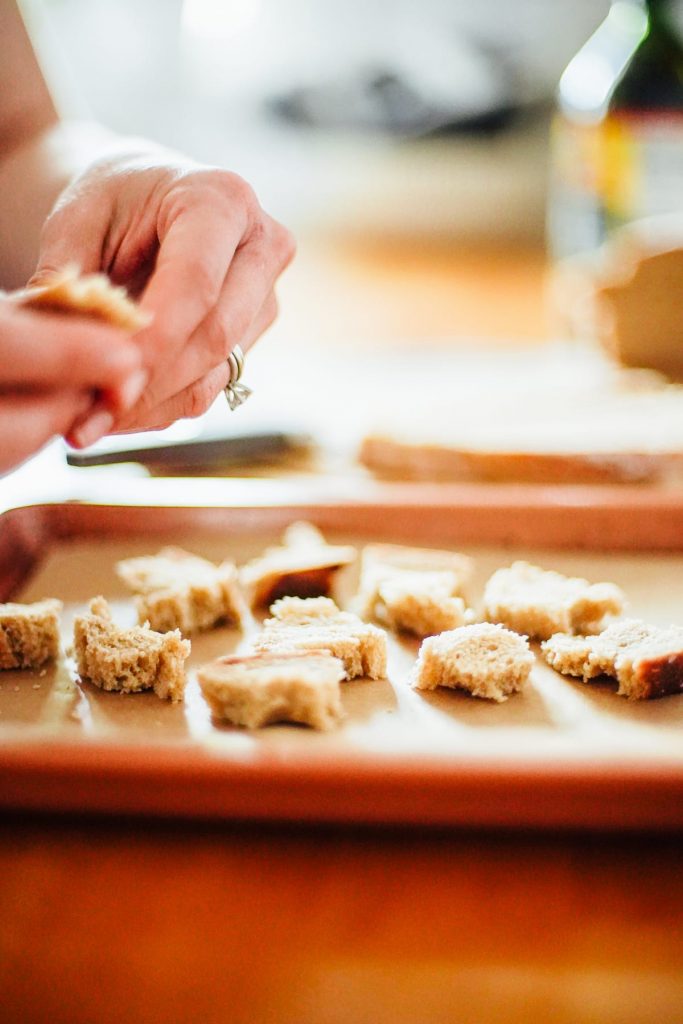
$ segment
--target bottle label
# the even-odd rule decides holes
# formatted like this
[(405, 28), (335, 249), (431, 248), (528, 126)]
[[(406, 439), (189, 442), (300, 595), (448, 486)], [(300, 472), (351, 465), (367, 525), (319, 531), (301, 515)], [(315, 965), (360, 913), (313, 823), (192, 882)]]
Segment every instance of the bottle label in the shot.
[(643, 217), (683, 210), (683, 113), (619, 113), (608, 116), (603, 125), (604, 151), (603, 158), (602, 197), (609, 222), (617, 225)]
[(611, 114), (597, 125), (578, 125), (558, 116), (555, 120), (552, 133), (553, 170), (550, 187), (549, 230), (554, 255), (559, 258), (593, 251), (605, 240), (611, 229), (643, 217), (683, 210), (683, 112), (620, 112)]

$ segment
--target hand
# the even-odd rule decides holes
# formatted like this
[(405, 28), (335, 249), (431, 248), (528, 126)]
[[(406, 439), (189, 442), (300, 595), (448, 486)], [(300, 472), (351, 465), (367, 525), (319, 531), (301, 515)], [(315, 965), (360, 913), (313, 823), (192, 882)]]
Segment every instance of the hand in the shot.
[(262, 210), (251, 188), (234, 173), (198, 165), (161, 150), (144, 155), (118, 156), (93, 165), (64, 192), (44, 227), (38, 268), (31, 283), (69, 263), (76, 263), (84, 273), (102, 271), (140, 300), (142, 308), (153, 316), (151, 324), (135, 336), (149, 377), (142, 399), (124, 416), (100, 405), (72, 426), (67, 438), (77, 446), (86, 446), (112, 430), (161, 429), (181, 417), (202, 415), (230, 379), (226, 359), (237, 343), (245, 353), (276, 317), (275, 281), (294, 256), (292, 235)]
[(5, 472), (38, 450), (54, 436), (66, 432), (77, 417), (82, 416), (91, 407), (93, 391), (100, 391), (107, 406), (120, 413), (139, 397), (141, 354), (131, 339), (121, 331), (85, 320), (23, 309), (8, 299), (0, 299), (0, 474)]

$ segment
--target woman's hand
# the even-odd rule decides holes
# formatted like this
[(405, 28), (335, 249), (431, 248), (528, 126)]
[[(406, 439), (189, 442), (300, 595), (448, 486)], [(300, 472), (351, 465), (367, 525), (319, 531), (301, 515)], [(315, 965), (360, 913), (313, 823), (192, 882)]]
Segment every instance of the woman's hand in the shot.
[(66, 432), (75, 419), (86, 414), (92, 403), (93, 392), (97, 390), (114, 415), (121, 415), (138, 399), (142, 385), (141, 353), (133, 341), (123, 332), (82, 318), (68, 317), (20, 308), (9, 299), (0, 299), (0, 473), (5, 472), (38, 450), (54, 436)]
[(149, 378), (141, 400), (127, 414), (100, 403), (74, 422), (66, 437), (76, 446), (86, 446), (111, 431), (162, 428), (179, 418), (203, 414), (228, 381), (230, 373), (226, 360), (237, 343), (246, 351), (274, 320), (277, 310), (274, 288), (277, 278), (292, 259), (294, 246), (291, 234), (262, 210), (251, 188), (239, 176), (219, 169), (203, 167), (165, 152), (152, 150), (146, 155), (115, 156), (95, 164), (66, 188), (44, 226), (38, 268), (31, 283), (39, 283), (43, 276), (74, 262), (85, 273), (102, 271), (140, 300), (141, 307), (152, 316), (152, 323), (135, 336)]

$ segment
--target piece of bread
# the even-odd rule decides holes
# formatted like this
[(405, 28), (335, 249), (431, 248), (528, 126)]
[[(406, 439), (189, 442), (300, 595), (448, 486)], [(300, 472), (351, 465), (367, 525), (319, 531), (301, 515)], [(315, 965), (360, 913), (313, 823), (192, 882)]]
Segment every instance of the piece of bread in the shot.
[(473, 615), (466, 607), (462, 594), (471, 577), (473, 564), (471, 559), (459, 553), (386, 544), (366, 545), (363, 551), (359, 592), (356, 602), (358, 613), (364, 618), (374, 618), (393, 629), (410, 632), (423, 637), (461, 626), (472, 619)]
[(612, 624), (597, 636), (574, 636), (558, 633), (541, 645), (542, 653), (549, 665), (562, 674), (581, 677), (585, 682), (602, 675), (617, 679), (619, 694), (631, 699), (647, 699), (683, 692), (683, 627), (672, 626), (665, 628), (650, 625), (640, 620), (626, 619)]
[(0, 670), (11, 669), (36, 668), (57, 657), (60, 649), (59, 622), (59, 614), (62, 608), (62, 603), (54, 598), (28, 604), (10, 603), (0, 604)]
[(250, 605), (255, 608), (268, 606), (279, 598), (287, 596), (309, 597), (328, 596), (331, 592), (337, 571), (356, 560), (356, 550), (350, 545), (328, 545), (322, 534), (310, 523), (298, 522), (290, 525), (285, 532), (282, 545), (267, 548), (262, 555), (244, 565), (240, 570), (240, 581), (247, 594)]
[(462, 689), (475, 696), (502, 702), (512, 693), (521, 690), (529, 675), (535, 660), (526, 638), (499, 625), (481, 623), (461, 627), (426, 639), (422, 642), (411, 680), (415, 689), (430, 690), (440, 687)]
[(315, 729), (328, 730), (339, 723), (344, 714), (341, 702), (340, 682), (346, 675), (341, 661), (326, 651), (306, 651), (272, 654), (262, 653), (245, 656), (229, 656), (220, 658), (198, 669), (197, 676), (203, 694), (215, 718), (252, 729), (276, 722), (293, 722), (308, 725)]
[(70, 266), (48, 277), (39, 285), (28, 287), (12, 294), (10, 298), (18, 304), (33, 309), (91, 317), (132, 333), (149, 324), (150, 319), (127, 294), (124, 288), (113, 285), (106, 275), (97, 273), (81, 275), (76, 267)]
[(385, 543), (367, 544), (363, 549), (361, 570), (369, 573), (373, 570), (379, 570), (387, 573), (391, 570), (425, 572), (450, 572), (457, 578), (453, 595), (464, 596), (473, 572), (474, 564), (471, 558), (460, 553), (446, 550), (416, 547)]
[(153, 631), (147, 624), (126, 629), (118, 627), (112, 620), (109, 606), (103, 597), (97, 597), (91, 601), (89, 614), (78, 616), (74, 622), (74, 649), (79, 675), (104, 690), (129, 693), (152, 689), (161, 699), (183, 700), (185, 682), (184, 663), (191, 650), (190, 641), (184, 640), (178, 630), (164, 633)]
[(400, 573), (378, 583), (375, 601), (371, 604), (373, 616), (394, 630), (410, 633), (422, 638), (461, 626), (474, 620), (474, 612), (467, 608), (462, 598), (451, 596), (451, 584), (447, 573)]
[(369, 677), (374, 679), (385, 678), (387, 669), (387, 651), (386, 634), (380, 629), (364, 622), (355, 614), (341, 611), (330, 598), (305, 599), (289, 597), (276, 601), (271, 608), (272, 618), (266, 619), (262, 631), (253, 641), (254, 651), (277, 653), (287, 651), (327, 651), (343, 661), (346, 678)]
[(135, 594), (139, 623), (146, 622), (159, 633), (178, 628), (185, 635), (209, 629), (220, 623), (241, 627), (247, 611), (239, 586), (236, 565), (227, 561), (218, 566), (207, 560), (176, 547), (165, 547), (156, 555), (131, 558), (118, 562), (116, 568), (118, 576)]
[(623, 365), (656, 369), (673, 379), (683, 380), (683, 309), (679, 300), (680, 284), (683, 277), (683, 217), (668, 214), (634, 222), (617, 231), (603, 248), (593, 280), (593, 322), (591, 326), (607, 353)]
[(658, 632), (657, 627), (652, 627), (639, 620), (623, 619), (613, 623), (597, 635), (579, 636), (558, 632), (542, 643), (541, 650), (548, 664), (562, 674), (579, 677), (586, 681), (604, 675), (616, 677), (615, 663), (620, 653), (630, 647), (636, 646)]
[(565, 576), (557, 572), (540, 568), (523, 561), (517, 561), (509, 567), (497, 570), (486, 583), (484, 594), (484, 618), (491, 622), (500, 623), (522, 634), (539, 639), (547, 639), (555, 633), (594, 633), (602, 630), (605, 616), (621, 614), (624, 602), (623, 594), (617, 586), (611, 583), (590, 584), (586, 579)]
[(503, 447), (468, 447), (466, 443), (440, 441), (420, 442), (378, 433), (368, 435), (363, 439), (358, 456), (359, 462), (382, 479), (446, 482), (478, 481), (494, 483), (571, 484), (641, 483), (657, 481), (683, 473), (683, 451), (668, 451), (664, 433), (663, 450), (648, 451), (646, 443), (628, 450), (620, 450), (618, 443), (593, 451), (588, 447), (571, 451), (549, 451), (533, 450), (531, 439), (528, 447), (507, 450)]

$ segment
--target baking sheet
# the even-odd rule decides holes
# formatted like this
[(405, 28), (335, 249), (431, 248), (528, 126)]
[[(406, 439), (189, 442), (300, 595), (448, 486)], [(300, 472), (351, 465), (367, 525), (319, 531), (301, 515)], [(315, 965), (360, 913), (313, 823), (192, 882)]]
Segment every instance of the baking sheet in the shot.
[[(661, 776), (680, 798), (678, 815), (683, 813), (683, 695), (634, 704), (616, 696), (614, 682), (604, 680), (589, 685), (557, 675), (538, 657), (527, 690), (500, 705), (446, 689), (422, 694), (409, 687), (408, 677), (419, 647), (418, 640), (390, 636), (388, 680), (352, 680), (341, 685), (346, 718), (340, 729), (326, 734), (287, 724), (249, 731), (213, 722), (194, 677), (196, 666), (218, 655), (245, 649), (258, 623), (253, 620), (245, 634), (224, 627), (193, 638), (185, 703), (169, 704), (150, 693), (130, 695), (104, 692), (79, 680), (69, 656), (37, 672), (5, 672), (0, 675), (0, 747), (15, 754), (11, 767), (20, 766), (22, 749), (31, 752), (33, 770), (51, 782), (68, 761), (54, 760), (55, 750), (77, 750), (78, 766), (69, 778), (82, 779), (95, 764), (102, 778), (130, 754), (125, 786), (130, 793), (118, 792), (117, 809), (136, 809), (135, 764), (146, 771), (162, 750), (165, 767), (157, 771), (158, 800), (148, 797), (144, 806), (159, 813), (192, 812), (192, 784), (180, 806), (163, 797), (163, 775), (188, 778), (210, 764), (213, 778), (253, 767), (265, 783), (282, 769), (312, 784), (311, 815), (326, 820), (337, 816), (320, 789), (332, 766), (347, 783), (345, 800), (353, 787), (406, 771), (415, 786), (437, 772), (442, 800), (452, 795), (452, 812), (435, 810), (426, 796), (421, 817), (426, 821), (462, 820), (457, 801), (465, 778), (487, 777), (484, 793), (497, 784), (499, 804), (507, 786), (525, 776), (533, 802), (532, 776), (546, 784), (544, 803), (553, 798), (552, 780), (572, 779), (572, 785), (611, 778), (625, 803), (632, 782)], [(619, 583), (628, 597), (627, 613), (663, 625), (680, 621), (683, 607), (683, 553), (596, 552), (466, 544), (460, 548), (477, 562), (471, 597), (476, 607), (485, 581), (493, 570), (520, 557), (566, 573)], [(148, 537), (72, 539), (55, 543), (17, 596), (27, 602), (54, 595), (64, 601), (63, 636), (68, 645), (72, 619), (99, 592), (111, 600), (117, 622), (134, 622), (133, 602), (115, 576), (114, 565), (119, 558), (157, 551), (163, 542), (153, 533)], [(172, 537), (179, 545), (217, 561), (231, 556), (241, 563), (279, 539), (280, 529), (218, 536), (184, 531)], [(357, 568), (340, 577), (339, 599), (344, 604), (355, 590)], [(373, 805), (370, 785), (365, 817), (384, 819), (380, 788)], [(365, 536), (327, 530), (330, 540), (362, 546)], [(598, 821), (620, 820), (618, 805), (597, 812)], [(534, 824), (533, 806), (517, 807), (516, 820)], [(563, 815), (577, 824), (596, 822), (579, 809)], [(259, 815), (258, 793), (242, 807), (245, 816)], [(265, 814), (278, 817), (264, 787)], [(58, 788), (48, 786), (53, 801), (64, 803)], [(390, 817), (401, 819), (400, 796)], [(554, 795), (562, 803), (562, 785), (558, 782)], [(74, 790), (66, 804), (79, 807)], [(227, 801), (224, 814), (232, 816), (236, 809)], [(419, 807), (408, 814), (410, 820), (420, 819)], [(414, 525), (419, 526), (420, 509), (413, 510)], [(547, 805), (538, 820), (548, 817)]]

